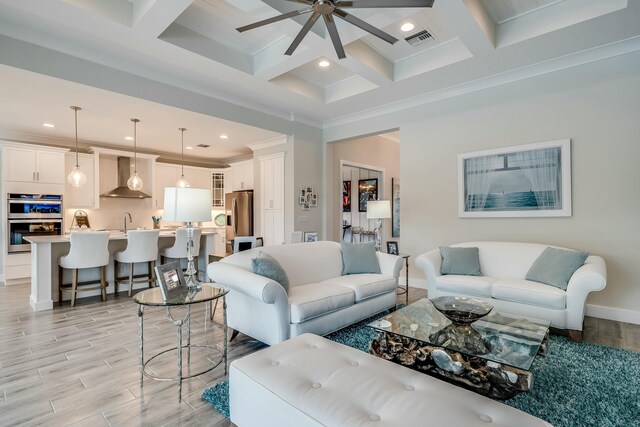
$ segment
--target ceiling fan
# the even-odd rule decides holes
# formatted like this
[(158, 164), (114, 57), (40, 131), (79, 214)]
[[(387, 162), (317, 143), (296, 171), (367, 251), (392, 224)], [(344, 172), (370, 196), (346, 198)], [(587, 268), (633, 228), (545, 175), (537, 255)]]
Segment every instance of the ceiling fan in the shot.
[(346, 12), (342, 8), (411, 8), (432, 7), (435, 0), (355, 0), (351, 1), (331, 0), (286, 0), (292, 2), (306, 4), (309, 8), (294, 11), (238, 28), (237, 31), (242, 32), (305, 14), (312, 13), (310, 17), (285, 53), (287, 55), (292, 55), (307, 34), (322, 15), (339, 59), (347, 58), (334, 20), (334, 15), (391, 44), (397, 43), (398, 39), (358, 18)]

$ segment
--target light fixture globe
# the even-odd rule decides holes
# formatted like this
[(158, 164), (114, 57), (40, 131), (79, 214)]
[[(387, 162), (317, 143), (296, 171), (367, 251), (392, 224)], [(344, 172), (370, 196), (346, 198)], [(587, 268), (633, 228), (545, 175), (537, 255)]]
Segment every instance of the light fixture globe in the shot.
[(85, 174), (81, 171), (79, 165), (78, 142), (78, 135), (77, 114), (81, 107), (75, 106), (70, 107), (74, 112), (75, 141), (76, 153), (75, 151), (76, 163), (74, 168), (70, 173), (67, 178), (68, 182), (74, 187), (77, 188), (82, 186), (87, 183), (87, 178)]
[(87, 183), (87, 178), (85, 174), (80, 170), (79, 166), (75, 166), (71, 173), (68, 175), (67, 180), (71, 186), (77, 188), (82, 186)]
[(180, 127), (179, 130), (181, 133), (181, 176), (177, 182), (175, 187), (181, 188), (185, 188), (190, 187), (190, 185), (186, 179), (184, 175), (184, 132), (188, 129)]
[(130, 122), (133, 122), (134, 128), (134, 172), (127, 181), (127, 185), (130, 190), (137, 191), (141, 191), (143, 187), (143, 182), (138, 174), (137, 169), (137, 124), (141, 121), (136, 118), (132, 118)]
[(190, 185), (184, 176), (183, 174), (177, 182), (176, 187), (182, 188), (186, 188), (191, 186)]
[(127, 184), (127, 185), (130, 190), (141, 191), (143, 187), (143, 182), (141, 178), (139, 176), (137, 172), (133, 172), (135, 173), (128, 179)]

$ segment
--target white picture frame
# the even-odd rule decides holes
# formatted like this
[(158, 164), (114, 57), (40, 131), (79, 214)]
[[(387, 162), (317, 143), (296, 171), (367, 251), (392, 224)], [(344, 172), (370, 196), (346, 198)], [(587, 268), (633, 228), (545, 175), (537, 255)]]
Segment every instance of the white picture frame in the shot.
[(567, 217), (572, 215), (571, 182), (571, 139), (558, 140), (458, 154), (458, 213), (461, 218), (506, 217)]

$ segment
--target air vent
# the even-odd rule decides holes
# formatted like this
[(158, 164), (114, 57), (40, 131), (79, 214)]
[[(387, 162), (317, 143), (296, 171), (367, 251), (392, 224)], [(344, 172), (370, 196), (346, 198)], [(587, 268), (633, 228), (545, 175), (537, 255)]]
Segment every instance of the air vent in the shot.
[(405, 38), (405, 40), (410, 44), (408, 45), (414, 46), (414, 47), (426, 42), (427, 40), (435, 38), (426, 30), (423, 30), (409, 37)]
[(209, 148), (210, 146), (211, 145), (203, 144), (200, 144), (196, 145), (197, 147), (202, 148)]

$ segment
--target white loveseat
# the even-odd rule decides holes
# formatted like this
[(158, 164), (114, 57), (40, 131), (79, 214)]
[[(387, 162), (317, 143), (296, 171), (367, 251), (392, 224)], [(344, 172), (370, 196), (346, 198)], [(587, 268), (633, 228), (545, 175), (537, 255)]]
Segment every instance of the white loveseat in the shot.
[(500, 242), (468, 242), (451, 245), (453, 247), (478, 247), (482, 276), (440, 275), (441, 257), (439, 248), (416, 257), (416, 266), (422, 270), (426, 276), (429, 299), (445, 295), (460, 295), (476, 297), (488, 301), (499, 311), (529, 318), (543, 319), (551, 322), (551, 326), (561, 329), (567, 329), (573, 340), (580, 341), (586, 300), (589, 292), (602, 290), (606, 284), (607, 273), (604, 260), (598, 256), (589, 256), (583, 266), (576, 270), (570, 280), (566, 291), (556, 287), (524, 279), (534, 262), (548, 245), (528, 243)]
[[(342, 276), (343, 264), (340, 243), (324, 241), (257, 248), (234, 254), (208, 266), (208, 275), (213, 281), (231, 289), (227, 297), (228, 326), (267, 344), (272, 345), (307, 332), (324, 335), (349, 325), (395, 306), (398, 277), (402, 265), (400, 257), (383, 253), (377, 253), (381, 274), (361, 274)], [(267, 253), (277, 260), (287, 274), (290, 284), (289, 294), (277, 281), (252, 273), (251, 259), (257, 257), (260, 251)]]

